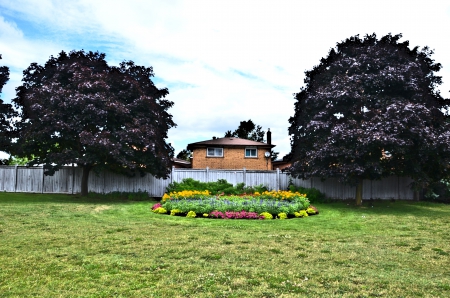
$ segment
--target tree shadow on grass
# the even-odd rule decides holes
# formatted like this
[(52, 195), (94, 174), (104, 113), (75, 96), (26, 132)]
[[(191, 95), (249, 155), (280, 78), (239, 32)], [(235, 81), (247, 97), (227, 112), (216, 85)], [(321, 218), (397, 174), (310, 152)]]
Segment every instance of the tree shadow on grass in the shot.
[(420, 217), (431, 217), (429, 216), (438, 217), (450, 217), (450, 205), (446, 204), (424, 201), (391, 200), (363, 200), (362, 206), (356, 206), (353, 200), (343, 200), (341, 201), (336, 201), (329, 203), (313, 204), (320, 209), (332, 209), (337, 211), (346, 212), (350, 211), (363, 214), (382, 215), (412, 215)]
[(99, 204), (117, 204), (141, 202), (146, 201), (154, 203), (160, 198), (129, 198), (125, 195), (121, 196), (117, 195), (110, 195), (112, 196), (104, 195), (90, 194), (87, 196), (82, 196), (79, 194), (65, 194), (19, 193), (14, 193), (0, 192), (0, 204), (3, 203), (13, 204), (15, 203), (19, 204), (40, 203), (76, 203)]

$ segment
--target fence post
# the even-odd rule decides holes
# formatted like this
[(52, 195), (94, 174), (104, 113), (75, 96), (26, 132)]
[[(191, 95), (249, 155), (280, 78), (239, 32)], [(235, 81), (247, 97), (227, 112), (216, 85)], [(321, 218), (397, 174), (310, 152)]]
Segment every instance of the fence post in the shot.
[(209, 167), (206, 167), (205, 175), (206, 175), (205, 179), (206, 181), (204, 182), (209, 182)]
[(16, 163), (15, 167), (14, 182), (14, 192), (17, 192), (17, 186), (18, 170), (18, 166)]
[(104, 169), (101, 174), (102, 174), (103, 178), (103, 180), (102, 193), (104, 194), (106, 193), (105, 188), (106, 190), (106, 172)]
[(44, 193), (44, 181), (45, 177), (44, 172), (44, 167), (42, 164), (42, 185), (41, 183), (42, 187), (41, 193)]
[(279, 191), (280, 189), (280, 171), (278, 167), (276, 170), (277, 171), (276, 174), (276, 190)]
[(72, 196), (74, 193), (74, 188), (75, 174), (75, 170), (74, 163), (72, 163), (72, 191), (71, 189)]
[(244, 166), (243, 171), (243, 182), (245, 186), (246, 184), (246, 169)]

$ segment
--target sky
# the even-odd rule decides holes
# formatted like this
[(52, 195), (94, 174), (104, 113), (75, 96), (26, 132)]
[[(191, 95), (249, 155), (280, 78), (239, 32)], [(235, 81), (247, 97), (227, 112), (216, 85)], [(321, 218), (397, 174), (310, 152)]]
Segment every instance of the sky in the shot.
[(75, 0), (69, 1), (47, 0), (0, 0), (0, 64), (10, 67), (10, 79), (0, 95), (4, 102), (9, 103), (15, 96), (15, 88), (21, 85), (22, 72), (33, 62), (43, 65), (52, 55), (56, 56), (62, 51), (80, 50), (105, 52), (108, 64), (117, 66), (120, 62), (131, 60), (140, 65), (153, 68), (155, 76), (152, 80), (158, 88), (168, 88), (169, 94), (166, 98), (175, 104), (169, 111), (177, 125), (169, 131), (167, 142), (172, 144), (176, 154), (190, 143), (208, 140), (214, 136), (222, 138), (227, 130), (235, 130), (241, 121), (250, 119), (266, 131), (270, 128), (275, 151), (282, 157), (290, 152), (289, 118), (294, 115), (294, 95), (304, 84), (304, 72), (313, 68), (337, 43), (357, 34), (361, 36), (374, 33), (379, 37), (390, 33), (403, 35), (402, 41), (409, 40), (411, 46), (428, 47), (434, 50), (433, 59), (444, 67), (436, 74), (442, 76), (443, 83), (439, 88), (443, 97), (450, 99), (450, 1), (439, 0), (421, 1), (413, 0), (341, 1), (259, 0), (197, 0), (177, 1), (129, 0), (125, 1), (103, 0)]

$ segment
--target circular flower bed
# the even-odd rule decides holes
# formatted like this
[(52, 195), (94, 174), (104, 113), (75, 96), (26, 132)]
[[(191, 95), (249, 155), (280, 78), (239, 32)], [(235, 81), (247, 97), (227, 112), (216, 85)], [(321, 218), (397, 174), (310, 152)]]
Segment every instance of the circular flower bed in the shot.
[(173, 216), (178, 216), (229, 219), (284, 219), (304, 217), (317, 214), (319, 210), (310, 204), (306, 196), (297, 192), (279, 191), (266, 191), (262, 193), (255, 192), (254, 194), (237, 196), (235, 195), (226, 196), (222, 195), (212, 195), (207, 191), (182, 191), (180, 192), (174, 192), (164, 195), (160, 203), (155, 204), (152, 208), (152, 212), (160, 214), (169, 214)]

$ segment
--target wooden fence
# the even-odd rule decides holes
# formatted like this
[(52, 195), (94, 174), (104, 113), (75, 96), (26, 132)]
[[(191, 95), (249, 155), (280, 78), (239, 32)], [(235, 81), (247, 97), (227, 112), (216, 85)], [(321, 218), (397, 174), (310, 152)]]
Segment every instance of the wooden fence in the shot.
[[(183, 169), (173, 168), (170, 177), (166, 179), (158, 179), (150, 175), (130, 178), (108, 172), (102, 172), (97, 175), (91, 172), (88, 184), (89, 191), (100, 193), (107, 193), (116, 191), (127, 192), (147, 191), (151, 197), (161, 197), (169, 184), (174, 181), (179, 182), (186, 177), (205, 182), (224, 179), (235, 185), (242, 182), (247, 186), (264, 185), (272, 190), (287, 190), (290, 180), (295, 186), (313, 187), (325, 193), (328, 197), (342, 199), (355, 197), (355, 187), (344, 185), (332, 178), (322, 181), (318, 178), (313, 178), (306, 180), (292, 178), (287, 173), (283, 173), (278, 170), (274, 171), (228, 170), (198, 169)], [(74, 194), (81, 192), (81, 181), (82, 169), (77, 167), (64, 167), (52, 176), (44, 176), (43, 167), (0, 166), (0, 191), (11, 192), (58, 193)], [(412, 180), (408, 178), (392, 176), (378, 181), (365, 180), (363, 187), (363, 199), (413, 199), (413, 192), (409, 186)]]

